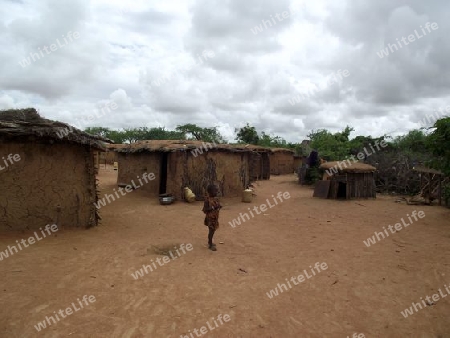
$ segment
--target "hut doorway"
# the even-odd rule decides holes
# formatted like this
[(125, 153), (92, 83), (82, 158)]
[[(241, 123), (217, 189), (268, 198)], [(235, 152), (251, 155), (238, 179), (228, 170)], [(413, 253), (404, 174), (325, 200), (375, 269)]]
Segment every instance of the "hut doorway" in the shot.
[(344, 182), (338, 182), (337, 197), (339, 199), (346, 199), (347, 195), (347, 184)]
[(263, 153), (262, 156), (262, 164), (261, 162), (262, 168), (261, 167), (262, 178), (264, 180), (266, 180), (270, 179), (270, 161), (269, 154), (267, 153)]
[(159, 194), (164, 194), (166, 193), (167, 185), (167, 181), (168, 157), (168, 153), (164, 151), (161, 155), (161, 160), (160, 177), (160, 181)]
[(249, 159), (249, 177), (251, 182), (258, 180), (266, 180), (270, 179), (270, 163), (269, 154), (265, 152), (259, 153), (261, 152), (251, 152)]

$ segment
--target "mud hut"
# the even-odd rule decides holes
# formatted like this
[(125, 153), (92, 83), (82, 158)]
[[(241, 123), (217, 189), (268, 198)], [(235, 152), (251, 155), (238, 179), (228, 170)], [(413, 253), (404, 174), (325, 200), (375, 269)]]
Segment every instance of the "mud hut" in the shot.
[(284, 148), (271, 148), (272, 152), (270, 158), (270, 173), (274, 175), (278, 175), (289, 174), (293, 173), (294, 159), (294, 151)]
[(153, 173), (156, 178), (138, 187), (152, 195), (170, 193), (178, 199), (184, 199), (184, 188), (189, 187), (196, 195), (198, 199), (202, 199), (207, 185), (211, 182), (215, 182), (220, 189), (221, 196), (242, 196), (242, 191), (252, 180), (252, 163), (256, 154), (267, 153), (271, 150), (253, 146), (204, 143), (200, 141), (174, 140), (149, 140), (121, 146), (114, 149), (118, 154), (118, 186), (130, 185), (145, 173), (149, 174)]
[(351, 163), (349, 159), (344, 161), (328, 162), (321, 164), (319, 168), (324, 171), (323, 181), (317, 181), (315, 187), (314, 196), (318, 197), (334, 199), (373, 198), (376, 198), (376, 190), (374, 177), (375, 167), (364, 163), (356, 162)]
[(123, 146), (122, 144), (106, 144), (106, 151), (104, 152), (100, 152), (99, 155), (99, 164), (101, 168), (105, 168), (109, 165), (113, 166), (114, 162), (118, 162), (118, 154), (114, 150)]
[(0, 183), (2, 190), (0, 197), (0, 228), (16, 230), (27, 229), (38, 229), (48, 224), (54, 224), (67, 227), (89, 227), (97, 225), (99, 217), (94, 204), (97, 200), (94, 152), (105, 150), (103, 142), (108, 140), (85, 133), (66, 124), (42, 118), (34, 108), (0, 111), (0, 157), (7, 160), (5, 164), (1, 161), (0, 170)]
[(271, 171), (270, 168), (270, 158), (271, 150), (260, 146), (252, 145), (235, 145), (234, 147), (248, 152), (249, 172), (250, 181), (253, 182), (259, 180), (269, 180)]

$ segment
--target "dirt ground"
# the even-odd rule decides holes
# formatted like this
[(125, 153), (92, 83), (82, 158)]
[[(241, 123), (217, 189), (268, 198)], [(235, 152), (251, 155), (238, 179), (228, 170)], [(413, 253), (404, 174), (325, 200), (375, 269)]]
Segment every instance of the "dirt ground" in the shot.
[[(101, 209), (102, 225), (89, 230), (63, 229), (0, 262), (1, 286), (0, 337), (203, 337), (351, 337), (356, 333), (369, 337), (450, 337), (450, 298), (444, 298), (406, 318), (400, 312), (446, 285), (450, 287), (450, 209), (436, 206), (411, 206), (396, 202), (394, 197), (380, 196), (375, 200), (337, 201), (312, 198), (312, 188), (299, 186), (294, 175), (283, 175), (256, 184), (256, 196), (251, 204), (241, 202), (239, 198), (223, 198), (219, 230), (216, 235), (217, 253), (207, 249), (207, 228), (203, 225), (202, 202), (190, 204), (178, 201), (168, 206), (159, 205), (158, 200), (137, 189)], [(130, 274), (161, 257), (154, 252), (155, 247), (176, 246), (192, 244), (193, 249), (135, 280)], [(408, 227), (369, 247), (362, 242), (384, 227), (398, 222), (414, 210), (423, 210), (426, 216)], [(228, 222), (255, 205), (260, 205), (277, 192), (289, 192), (291, 197), (233, 229)], [(80, 300), (85, 295), (95, 295), (94, 302), (39, 332), (35, 328), (38, 322)], [(280, 283), (309, 270), (317, 262), (327, 264), (327, 269), (270, 299), (266, 294)], [(101, 169), (99, 176), (102, 196), (115, 188), (117, 171)], [(0, 252), (18, 240), (31, 236), (31, 231), (0, 234)], [(232, 320), (221, 324), (217, 318), (228, 314)], [(199, 331), (207, 322), (214, 330)]]

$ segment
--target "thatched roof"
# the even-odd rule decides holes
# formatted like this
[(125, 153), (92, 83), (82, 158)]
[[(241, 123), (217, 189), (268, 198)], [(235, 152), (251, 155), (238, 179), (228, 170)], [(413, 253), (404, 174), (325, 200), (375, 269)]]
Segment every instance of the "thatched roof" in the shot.
[(165, 152), (190, 151), (199, 148), (217, 151), (236, 152), (247, 152), (251, 151), (260, 152), (271, 152), (271, 149), (255, 145), (238, 145), (222, 144), (191, 140), (146, 140), (144, 141), (140, 141), (130, 144), (120, 144), (108, 145), (107, 148), (119, 152), (129, 153), (146, 152)]
[(293, 155), (295, 154), (295, 151), (292, 150), (287, 148), (271, 148), (272, 152), (277, 153), (279, 153), (284, 152), (289, 153)]
[(365, 173), (372, 172), (376, 171), (376, 168), (368, 164), (363, 163), (359, 162), (353, 162), (349, 160), (345, 160), (343, 161), (338, 161), (326, 162), (320, 165), (320, 169), (328, 170), (334, 167), (335, 168), (341, 172), (356, 173)]
[(443, 173), (442, 172), (435, 169), (425, 167), (421, 166), (416, 166), (412, 169), (415, 171), (422, 173), (426, 173), (439, 175), (443, 175)]
[(5, 139), (14, 139), (28, 137), (32, 136), (37, 138), (63, 142), (87, 145), (102, 151), (106, 150), (104, 143), (113, 141), (97, 136), (91, 135), (69, 125), (65, 123), (42, 118), (34, 108), (27, 108), (25, 109), (16, 109), (0, 111), (0, 138)]

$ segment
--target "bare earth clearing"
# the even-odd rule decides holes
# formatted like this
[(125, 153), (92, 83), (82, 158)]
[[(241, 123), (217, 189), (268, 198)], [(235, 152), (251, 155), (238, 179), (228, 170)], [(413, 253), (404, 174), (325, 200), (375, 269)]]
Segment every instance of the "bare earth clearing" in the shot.
[[(209, 322), (214, 328), (213, 319), (228, 314), (232, 320), (197, 336), (219, 337), (347, 337), (356, 332), (371, 337), (450, 337), (450, 297), (444, 298), (405, 319), (399, 312), (450, 284), (450, 210), (442, 207), (412, 206), (396, 203), (392, 197), (379, 196), (376, 200), (336, 201), (313, 198), (311, 188), (298, 186), (295, 175), (284, 175), (257, 183), (257, 196), (251, 204), (241, 203), (239, 198), (224, 198), (220, 217), (221, 227), (216, 235), (217, 252), (210, 252), (206, 246), (207, 228), (203, 225), (202, 202), (191, 204), (178, 201), (169, 206), (161, 206), (155, 198), (137, 190), (102, 208), (102, 225), (90, 230), (61, 230), (0, 262), (1, 284), (0, 337), (177, 337), (198, 330)], [(130, 275), (159, 256), (152, 251), (152, 246), (177, 246), (192, 243), (193, 250), (136, 280)], [(376, 231), (398, 222), (414, 210), (424, 210), (426, 217), (370, 247), (362, 243)], [(290, 192), (291, 198), (235, 228), (231, 227), (228, 222), (279, 192)], [(84, 296), (95, 295), (95, 302), (39, 332), (33, 327), (56, 311), (69, 307)], [(271, 299), (265, 293), (317, 263), (327, 263), (327, 269)], [(101, 197), (115, 188), (117, 171), (100, 170)], [(0, 234), (0, 251), (31, 235), (32, 231), (25, 233)]]

